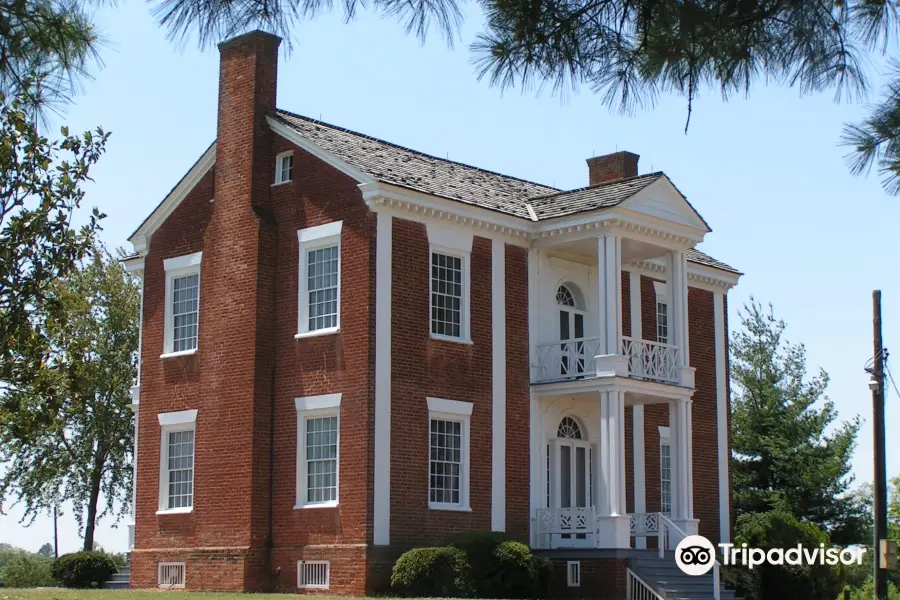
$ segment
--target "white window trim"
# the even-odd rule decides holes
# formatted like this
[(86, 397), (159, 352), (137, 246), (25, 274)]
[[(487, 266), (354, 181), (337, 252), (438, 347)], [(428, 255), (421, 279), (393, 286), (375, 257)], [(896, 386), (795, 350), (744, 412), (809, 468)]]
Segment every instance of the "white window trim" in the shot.
[[(192, 512), (196, 495), (196, 465), (197, 445), (196, 422), (199, 410), (194, 409), (175, 412), (158, 414), (158, 421), (160, 426), (159, 495), (159, 509), (156, 514), (184, 514)], [(192, 483), (192, 502), (190, 507), (168, 508), (168, 435), (171, 433), (194, 430), (194, 447), (192, 467), (193, 474)]]
[[(567, 561), (566, 565), (567, 579), (567, 587), (580, 587), (581, 579), (581, 561)], [(573, 576), (576, 572), (578, 577)]]
[[(428, 259), (429, 300), (428, 319), (429, 334), (431, 339), (467, 344), (472, 344), (470, 329), (470, 261), (471, 253), (450, 247), (431, 244)], [(460, 336), (457, 337), (433, 333), (432, 328), (432, 309), (433, 291), (432, 262), (434, 253), (460, 258), (462, 269), (462, 290), (460, 324)]]
[(667, 290), (667, 284), (659, 281), (654, 281), (654, 288), (656, 296), (656, 304), (654, 312), (654, 321), (656, 329), (656, 334), (653, 341), (658, 341), (659, 337), (659, 315), (658, 304), (665, 304), (667, 307), (667, 339), (665, 344), (669, 344), (671, 340), (671, 313), (672, 303)]
[[(203, 251), (167, 259), (163, 261), (166, 276), (165, 287), (164, 345), (163, 352), (159, 358), (167, 358), (195, 354), (199, 348), (200, 286), (201, 282), (200, 278), (202, 255)], [(198, 333), (197, 348), (176, 352), (174, 350), (174, 320), (172, 298), (174, 291), (174, 278), (187, 276), (194, 274), (198, 275)]]
[[(341, 426), (340, 409), (342, 393), (296, 398), (295, 403), (297, 414), (297, 461), (296, 500), (295, 509), (333, 508), (339, 506), (340, 478), (340, 430)], [(335, 500), (326, 502), (306, 502), (306, 484), (307, 480), (306, 459), (305, 421), (310, 418), (321, 418), (331, 416), (337, 417), (337, 446), (336, 461), (337, 465), (335, 482), (336, 486), (336, 495)]]
[(670, 476), (669, 480), (670, 488), (670, 509), (669, 513), (671, 514), (674, 502), (674, 492), (672, 474), (672, 446), (670, 440), (670, 428), (667, 426), (658, 426), (660, 451), (659, 450), (660, 462), (660, 511), (663, 512), (662, 497), (662, 453), (661, 449), (663, 445), (667, 445), (669, 447), (670, 457)]
[[(473, 403), (429, 397), (426, 398), (429, 412), (426, 430), (428, 454), (428, 480), (427, 495), (429, 509), (454, 511), (471, 512), (470, 501), (470, 428)], [(461, 457), (460, 480), (460, 500), (459, 504), (431, 502), (430, 487), (430, 450), (431, 446), (430, 437), (431, 419), (457, 422), (461, 423)]]
[[(322, 225), (303, 229), (297, 231), (299, 251), (298, 292), (298, 332), (295, 336), (296, 339), (334, 334), (340, 332), (342, 261), (342, 253), (341, 234), (343, 221), (336, 221)], [(309, 250), (336, 245), (338, 249), (337, 324), (333, 327), (315, 330), (309, 330), (309, 296), (307, 270)]]
[[(275, 180), (272, 187), (289, 183), (293, 181), (293, 172), (290, 179), (285, 180), (281, 180), (282, 172), (282, 158), (294, 155), (293, 150), (289, 150), (278, 154), (276, 157), (275, 174)], [(293, 168), (296, 165), (292, 165)]]

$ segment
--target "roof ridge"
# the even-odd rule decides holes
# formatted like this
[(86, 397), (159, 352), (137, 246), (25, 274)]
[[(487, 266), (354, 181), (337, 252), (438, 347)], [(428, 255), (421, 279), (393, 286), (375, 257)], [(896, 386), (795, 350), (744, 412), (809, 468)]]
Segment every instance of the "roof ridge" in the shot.
[(613, 181), (609, 181), (568, 190), (564, 190), (551, 194), (528, 197), (528, 201), (540, 200), (547, 199), (567, 194), (579, 192), (591, 189), (597, 189), (602, 187), (614, 185), (636, 180), (651, 177), (656, 177), (665, 176), (664, 171), (655, 171), (653, 172), (629, 177)]
[(395, 148), (432, 159), (473, 169), (485, 173), (537, 186), (551, 190), (563, 191), (556, 187), (482, 168), (470, 164), (439, 157), (376, 137), (339, 126), (282, 109), (276, 107), (274, 110), (275, 114), (282, 113), (304, 120), (308, 122), (361, 137), (376, 142), (386, 144)]

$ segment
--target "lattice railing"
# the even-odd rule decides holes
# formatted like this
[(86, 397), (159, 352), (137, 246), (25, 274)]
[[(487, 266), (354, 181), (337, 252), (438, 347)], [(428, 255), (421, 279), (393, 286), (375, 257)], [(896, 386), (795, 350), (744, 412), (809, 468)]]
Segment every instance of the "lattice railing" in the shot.
[(536, 547), (543, 548), (549, 548), (558, 545), (567, 546), (566, 540), (570, 542), (579, 538), (586, 540), (588, 536), (594, 537), (597, 531), (595, 514), (593, 507), (575, 507), (571, 508), (537, 508), (535, 521)]
[(578, 379), (596, 376), (596, 368), (595, 361), (601, 342), (601, 338), (578, 338), (569, 340), (562, 340), (537, 346), (538, 371), (535, 377), (536, 381)]
[(678, 347), (668, 344), (644, 340), (637, 340), (627, 336), (623, 336), (621, 353), (627, 357), (630, 376), (669, 382), (679, 382), (678, 360), (680, 351)]

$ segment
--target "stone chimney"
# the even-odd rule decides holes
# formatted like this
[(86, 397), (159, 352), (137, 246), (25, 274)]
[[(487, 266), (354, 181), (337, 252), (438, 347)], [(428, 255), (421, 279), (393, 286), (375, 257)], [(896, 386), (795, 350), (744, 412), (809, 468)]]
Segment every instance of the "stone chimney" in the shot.
[(639, 155), (624, 151), (614, 153), (587, 159), (589, 171), (589, 185), (591, 186), (620, 180), (638, 175), (638, 165)]

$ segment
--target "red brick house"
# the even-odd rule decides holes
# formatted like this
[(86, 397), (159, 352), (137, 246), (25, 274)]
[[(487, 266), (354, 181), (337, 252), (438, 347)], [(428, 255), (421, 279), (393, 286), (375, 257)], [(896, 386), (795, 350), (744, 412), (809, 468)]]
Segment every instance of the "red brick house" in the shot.
[(139, 377), (134, 389), (137, 459), (132, 546), (132, 587), (181, 586), (199, 590), (316, 590), (359, 595), (382, 589), (395, 558), (407, 548), (438, 543), (456, 531), (506, 531), (556, 559), (585, 561), (582, 577), (622, 591), (627, 551), (652, 546), (661, 521), (719, 542), (730, 534), (726, 292), (738, 282), (739, 272), (693, 249), (711, 229), (663, 173), (638, 174), (638, 156), (627, 152), (588, 159), (589, 187), (565, 191), (438, 158), (275, 108), (278, 38), (255, 31), (222, 44), (217, 139), (130, 238), (136, 253), (125, 264), (143, 280)]

